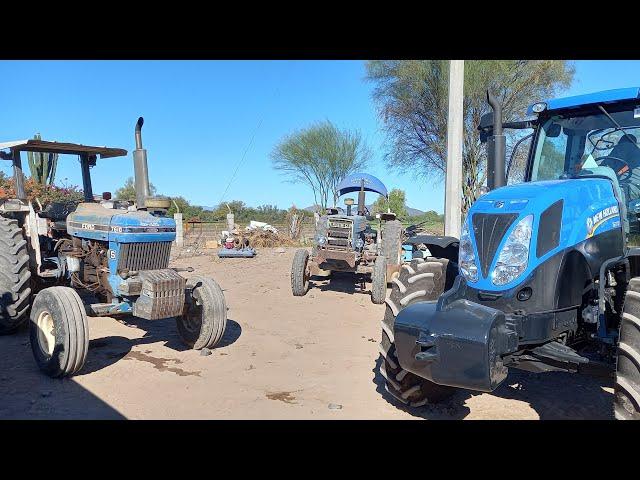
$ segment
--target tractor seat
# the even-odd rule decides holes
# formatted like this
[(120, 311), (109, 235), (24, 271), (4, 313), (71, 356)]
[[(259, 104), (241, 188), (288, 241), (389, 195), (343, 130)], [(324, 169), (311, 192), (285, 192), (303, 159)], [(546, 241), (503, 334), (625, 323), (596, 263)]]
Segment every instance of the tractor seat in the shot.
[(66, 227), (66, 219), (68, 215), (76, 210), (77, 205), (72, 202), (53, 202), (46, 205), (43, 210), (39, 212), (40, 217), (46, 218), (52, 220), (54, 223), (59, 222), (65, 222), (65, 229)]

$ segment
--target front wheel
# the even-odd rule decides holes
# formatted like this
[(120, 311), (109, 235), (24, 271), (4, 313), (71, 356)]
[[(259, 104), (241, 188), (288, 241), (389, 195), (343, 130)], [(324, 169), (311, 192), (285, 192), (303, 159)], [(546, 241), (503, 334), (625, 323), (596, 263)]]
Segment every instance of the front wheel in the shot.
[(381, 256), (378, 256), (375, 261), (372, 276), (371, 299), (374, 304), (383, 304), (385, 300), (387, 284), (387, 265), (385, 257)]
[(392, 289), (389, 297), (386, 301), (387, 305), (385, 315), (382, 321), (382, 330), (380, 348), (381, 357), (380, 373), (385, 380), (385, 388), (394, 397), (401, 402), (411, 407), (417, 407), (430, 403), (436, 403), (449, 397), (456, 392), (454, 388), (440, 385), (418, 376), (402, 368), (398, 360), (394, 340), (394, 326), (396, 317), (401, 310), (414, 303), (426, 301), (435, 301), (445, 290), (447, 266), (448, 260), (431, 258), (427, 261), (420, 259), (413, 259), (410, 264), (403, 264), (400, 270), (400, 274), (392, 280)]
[(308, 292), (310, 285), (310, 272), (308, 263), (309, 259), (309, 252), (305, 249), (299, 249), (295, 254), (292, 266), (291, 275), (291, 282), (292, 292), (294, 296), (304, 296)]
[(221, 288), (214, 280), (206, 277), (195, 276), (188, 279), (186, 283), (188, 294), (183, 314), (176, 318), (178, 332), (185, 344), (194, 349), (213, 348), (221, 339), (225, 331), (227, 320), (227, 308), (225, 298)]
[(85, 363), (89, 342), (88, 322), (84, 305), (76, 291), (69, 287), (55, 286), (44, 289), (37, 294), (33, 303), (30, 316), (30, 343), (37, 365), (43, 372), (52, 377), (61, 377), (73, 375), (79, 371)]

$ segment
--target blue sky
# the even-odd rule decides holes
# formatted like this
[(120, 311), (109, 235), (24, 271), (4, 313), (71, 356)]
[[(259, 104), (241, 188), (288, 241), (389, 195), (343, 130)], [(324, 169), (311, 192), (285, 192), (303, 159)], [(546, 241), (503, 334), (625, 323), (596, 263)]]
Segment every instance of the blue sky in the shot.
[[(312, 192), (303, 185), (289, 183), (272, 168), (269, 154), (280, 139), (295, 130), (326, 119), (343, 128), (359, 128), (374, 154), (368, 172), (381, 178), (389, 188), (399, 187), (406, 191), (409, 207), (443, 212), (443, 187), (412, 176), (390, 172), (384, 163), (384, 132), (371, 97), (372, 85), (365, 81), (364, 61), (2, 61), (0, 67), (5, 74), (0, 77), (0, 141), (24, 139), (39, 131), (44, 139), (121, 147), (131, 152), (134, 147), (133, 129), (138, 116), (144, 115), (143, 142), (148, 150), (150, 177), (160, 193), (171, 196), (182, 195), (195, 204), (211, 206), (218, 204), (243, 154), (247, 153), (223, 200), (239, 199), (250, 205), (275, 204), (282, 208), (312, 205)], [(577, 61), (574, 83), (567, 95), (640, 84), (640, 61)], [(101, 161), (92, 171), (94, 192), (115, 191), (133, 172), (131, 153), (126, 157)], [(59, 163), (57, 181), (81, 185), (80, 169), (75, 157), (63, 156)], [(0, 168), (9, 174), (9, 162), (4, 161)]]

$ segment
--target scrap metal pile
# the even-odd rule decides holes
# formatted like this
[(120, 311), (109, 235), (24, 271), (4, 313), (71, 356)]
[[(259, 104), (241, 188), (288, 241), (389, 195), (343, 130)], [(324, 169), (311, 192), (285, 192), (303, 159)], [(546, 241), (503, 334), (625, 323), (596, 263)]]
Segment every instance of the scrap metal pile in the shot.
[(255, 248), (270, 248), (293, 244), (292, 240), (278, 232), (276, 228), (264, 222), (251, 221), (249, 225), (242, 231), (234, 224), (232, 229), (221, 232), (220, 243), (223, 247), (218, 252), (219, 258), (232, 258), (243, 257), (250, 258), (255, 256), (256, 252)]

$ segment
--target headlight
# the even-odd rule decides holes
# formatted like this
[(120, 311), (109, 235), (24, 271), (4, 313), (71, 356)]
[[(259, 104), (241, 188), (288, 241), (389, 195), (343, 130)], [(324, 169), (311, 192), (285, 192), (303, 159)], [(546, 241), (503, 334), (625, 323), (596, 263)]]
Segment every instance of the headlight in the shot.
[(532, 111), (536, 113), (540, 113), (544, 111), (545, 110), (547, 106), (546, 103), (542, 102), (540, 102), (533, 105), (532, 106)]
[(512, 281), (524, 272), (528, 264), (532, 227), (533, 219), (533, 215), (529, 215), (521, 220), (512, 231), (499, 254), (497, 262), (491, 276), (494, 285), (504, 285)]
[(318, 245), (324, 245), (326, 242), (326, 237), (322, 235), (316, 235), (316, 236), (315, 240)]
[(466, 279), (472, 282), (476, 282), (478, 279), (478, 270), (474, 252), (469, 233), (468, 222), (465, 220), (462, 229), (459, 246), (459, 268)]

